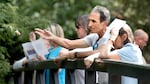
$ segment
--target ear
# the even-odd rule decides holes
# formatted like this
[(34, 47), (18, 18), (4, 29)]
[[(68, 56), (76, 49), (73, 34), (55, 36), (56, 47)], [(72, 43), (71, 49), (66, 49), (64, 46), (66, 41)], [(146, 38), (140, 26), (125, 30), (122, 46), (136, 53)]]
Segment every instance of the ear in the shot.
[(124, 41), (128, 39), (128, 38), (127, 34), (123, 34), (121, 37), (122, 41)]
[(106, 30), (107, 26), (107, 21), (103, 21), (102, 23), (104, 29), (105, 28), (104, 30)]
[(108, 20), (107, 22), (106, 20), (101, 23), (105, 26), (109, 25), (108, 24)]

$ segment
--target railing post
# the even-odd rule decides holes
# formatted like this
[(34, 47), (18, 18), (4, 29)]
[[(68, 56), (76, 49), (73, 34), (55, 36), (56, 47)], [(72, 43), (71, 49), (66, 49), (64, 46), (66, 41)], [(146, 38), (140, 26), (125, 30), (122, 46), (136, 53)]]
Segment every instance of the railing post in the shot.
[(32, 80), (35, 82), (32, 84), (45, 84), (45, 74), (44, 70), (36, 70), (35, 76), (37, 78)]
[(50, 77), (50, 84), (59, 84), (58, 73), (58, 69), (50, 69), (50, 75), (49, 73)]
[(96, 84), (96, 71), (91, 71), (85, 70), (85, 84)]
[(109, 73), (109, 84), (121, 84), (121, 76), (111, 73)]
[(66, 81), (66, 84), (76, 84), (75, 81), (75, 79), (74, 70), (70, 69), (66, 69), (66, 74), (65, 75), (66, 79), (65, 77)]
[(32, 84), (33, 80), (32, 81), (33, 76), (33, 72), (35, 71), (25, 71), (24, 74), (24, 84)]
[[(22, 71), (20, 72), (15, 72), (14, 76), (13, 74), (14, 84), (25, 84), (23, 82), (25, 81), (21, 80), (25, 78), (21, 78), (24, 76), (24, 72)], [(23, 76), (22, 77), (22, 75), (23, 75)]]

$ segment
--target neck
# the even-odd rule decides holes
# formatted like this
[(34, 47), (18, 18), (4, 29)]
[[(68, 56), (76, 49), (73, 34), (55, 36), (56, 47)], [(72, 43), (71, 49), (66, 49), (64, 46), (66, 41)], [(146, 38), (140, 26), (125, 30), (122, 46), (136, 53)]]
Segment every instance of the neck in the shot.
[(103, 31), (98, 34), (100, 39), (101, 38), (102, 38), (105, 32)]

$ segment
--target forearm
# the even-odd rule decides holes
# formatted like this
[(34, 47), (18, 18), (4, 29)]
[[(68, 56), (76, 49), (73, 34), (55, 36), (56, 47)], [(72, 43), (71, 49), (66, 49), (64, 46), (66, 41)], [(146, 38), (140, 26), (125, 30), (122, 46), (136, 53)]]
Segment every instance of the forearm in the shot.
[(72, 49), (72, 45), (70, 44), (71, 42), (71, 40), (63, 38), (61, 38), (56, 36), (50, 40), (52, 40), (52, 41), (63, 47), (68, 49)]
[(107, 43), (103, 45), (98, 49), (101, 54), (99, 57), (103, 59), (109, 59), (109, 55), (111, 51), (111, 50), (113, 47), (113, 42), (110, 40), (109, 39)]
[(91, 51), (80, 52), (76, 52), (73, 54), (77, 56), (74, 57), (78, 58), (81, 58), (88, 57), (88, 56), (93, 54), (99, 52), (98, 50), (89, 50)]
[(85, 42), (83, 39), (70, 40), (68, 39), (62, 38), (55, 36), (57, 37), (52, 37), (54, 38), (50, 39), (59, 45), (65, 48), (70, 49), (80, 48), (84, 48), (89, 47)]

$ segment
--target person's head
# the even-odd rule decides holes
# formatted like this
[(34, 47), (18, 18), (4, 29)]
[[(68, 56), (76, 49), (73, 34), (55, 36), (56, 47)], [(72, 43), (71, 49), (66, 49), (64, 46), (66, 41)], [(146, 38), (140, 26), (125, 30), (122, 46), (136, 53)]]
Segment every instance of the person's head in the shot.
[(59, 24), (53, 23), (49, 25), (46, 29), (47, 30), (54, 34), (55, 35), (59, 37), (63, 37), (62, 38), (64, 37), (64, 33), (63, 29)]
[(89, 16), (89, 22), (88, 26), (91, 33), (98, 33), (100, 37), (101, 36), (102, 37), (106, 30), (106, 28), (110, 20), (110, 13), (108, 9), (104, 7), (100, 6), (95, 6), (92, 10)]
[(76, 33), (77, 31), (78, 38), (82, 38), (89, 34), (88, 23), (88, 15), (84, 15), (77, 17), (75, 21)]
[[(59, 37), (65, 38), (64, 37), (64, 33), (63, 29), (59, 24), (53, 23), (49, 25), (45, 30), (47, 30), (54, 34), (55, 35)], [(52, 46), (57, 46), (57, 44), (55, 44), (55, 43), (51, 41), (50, 44)]]
[(115, 49), (119, 49), (123, 47), (126, 43), (133, 43), (134, 39), (132, 31), (130, 27), (128, 26), (130, 25), (125, 24), (119, 31), (119, 35), (118, 36), (113, 44), (115, 48)]
[(147, 33), (143, 30), (142, 29), (139, 29), (135, 30), (134, 34), (134, 38), (135, 44), (136, 44), (141, 48), (139, 49), (143, 49), (147, 44), (149, 37)]

